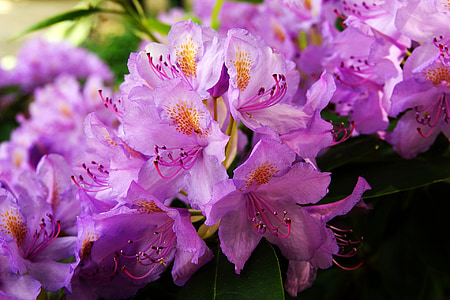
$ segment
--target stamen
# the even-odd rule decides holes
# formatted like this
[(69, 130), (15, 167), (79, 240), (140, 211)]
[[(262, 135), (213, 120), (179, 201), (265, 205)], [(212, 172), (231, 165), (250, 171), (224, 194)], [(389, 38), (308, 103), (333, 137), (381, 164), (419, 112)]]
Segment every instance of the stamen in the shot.
[(439, 49), (440, 53), (440, 59), (442, 63), (446, 66), (450, 66), (450, 49), (449, 51), (450, 45), (450, 35), (446, 36), (441, 35), (438, 37), (434, 37), (433, 40), (434, 45)]
[[(330, 145), (330, 146), (334, 146), (346, 141), (347, 140), (351, 137), (355, 127), (354, 121), (350, 121), (350, 128), (345, 127), (345, 125), (342, 121), (338, 126), (334, 126), (334, 127), (331, 132), (333, 135), (333, 141)], [(339, 135), (341, 135), (340, 139)]]
[[(182, 148), (168, 148), (164, 146), (162, 147), (155, 145), (155, 154), (157, 155), (154, 161), (155, 168), (160, 176), (165, 179), (170, 179), (177, 175), (180, 171), (184, 170), (188, 170), (192, 168), (200, 154), (203, 148), (199, 146), (195, 146)], [(167, 175), (163, 175), (160, 169), (160, 165), (167, 168), (176, 168), (171, 174)], [(158, 150), (162, 149), (163, 151)]]
[(157, 266), (157, 264), (154, 264), (153, 266), (148, 272), (141, 276), (137, 276), (132, 274), (127, 270), (126, 266), (122, 266), (121, 269), (124, 273), (128, 275), (130, 278), (138, 280), (143, 279), (149, 276)]
[[(253, 192), (251, 192), (246, 194), (247, 216), (249, 220), (253, 223), (255, 233), (264, 234), (267, 230), (274, 235), (282, 238), (286, 238), (290, 235), (291, 225), (291, 219), (287, 215), (287, 211), (283, 210), (283, 211), (276, 207), (270, 202)], [(284, 230), (284, 233), (279, 232)]]
[(450, 119), (449, 111), (450, 105), (450, 101), (448, 95), (443, 92), (439, 97), (437, 101), (432, 101), (428, 106), (420, 108), (417, 106), (415, 106), (415, 114), (417, 123), (421, 125), (430, 127), (429, 133), (424, 134), (421, 127), (417, 127), (417, 130), (420, 135), (425, 138), (429, 137), (432, 133), (434, 129), (439, 123), (442, 120), (448, 124)]
[(50, 233), (47, 233), (45, 220), (43, 218), (41, 219), (40, 230), (36, 230), (33, 236), (31, 243), (25, 253), (25, 258), (31, 258), (40, 252), (52, 243), (59, 235), (61, 231), (61, 226), (59, 220), (55, 222), (53, 216), (50, 214), (46, 214), (47, 217), (51, 223), (52, 227)]
[(272, 74), (273, 78), (275, 81), (275, 85), (273, 85), (271, 89), (267, 90), (261, 87), (256, 94), (252, 97), (248, 99), (240, 106), (239, 111), (244, 112), (252, 111), (266, 108), (271, 107), (277, 104), (282, 100), (286, 93), (287, 89), (286, 79), (283, 74)]
[[(176, 243), (176, 236), (172, 229), (174, 222), (171, 218), (169, 221), (156, 228), (156, 229), (143, 236), (138, 239), (129, 241), (130, 244), (134, 244), (141, 243), (142, 249), (135, 253), (130, 255), (127, 255), (124, 250), (119, 251), (122, 258), (135, 260), (137, 264), (145, 268), (146, 272), (144, 275), (138, 276), (130, 273), (127, 269), (125, 263), (121, 268), (128, 276), (134, 279), (142, 279), (150, 275), (156, 267), (160, 264), (166, 265), (170, 255), (174, 248)], [(146, 269), (150, 266), (152, 267), (148, 270)]]
[[(115, 102), (114, 104), (112, 98), (108, 97), (104, 98), (102, 92), (102, 90), (98, 90), (98, 92), (105, 107), (111, 111), (115, 114), (121, 119), (123, 118), (123, 112), (119, 110), (118, 106)], [(120, 105), (121, 100), (119, 99), (117, 101)]]
[[(149, 52), (147, 53), (149, 64), (151, 68), (155, 74), (161, 81), (168, 80), (175, 78), (181, 78), (192, 90), (193, 88), (191, 83), (184, 73), (180, 70), (180, 66), (178, 63), (174, 65), (171, 61), (170, 55), (167, 56), (165, 61), (162, 55), (160, 56), (158, 61), (159, 63), (155, 65), (153, 62), (153, 59)], [(150, 89), (154, 90), (155, 88), (151, 86), (147, 83), (147, 85)]]
[(76, 177), (72, 175), (71, 178), (74, 183), (80, 188), (87, 192), (91, 192), (93, 193), (97, 192), (104, 191), (110, 188), (109, 183), (109, 172), (103, 165), (98, 163), (94, 161), (91, 161), (92, 168), (88, 167), (85, 163), (80, 164), (86, 173), (88, 180), (84, 178), (81, 174)]
[[(354, 245), (359, 245), (363, 240), (363, 236), (358, 240), (352, 240), (350, 235), (353, 231), (350, 229), (343, 229), (327, 224), (327, 227), (332, 230), (336, 238), (337, 245), (339, 246), (339, 251), (334, 255), (337, 257), (346, 259), (355, 257), (357, 254), (357, 249)], [(347, 270), (355, 270), (363, 264), (362, 260), (356, 265), (352, 267), (346, 267), (341, 264), (333, 257), (333, 262), (342, 269)], [(352, 247), (348, 250), (349, 245)]]

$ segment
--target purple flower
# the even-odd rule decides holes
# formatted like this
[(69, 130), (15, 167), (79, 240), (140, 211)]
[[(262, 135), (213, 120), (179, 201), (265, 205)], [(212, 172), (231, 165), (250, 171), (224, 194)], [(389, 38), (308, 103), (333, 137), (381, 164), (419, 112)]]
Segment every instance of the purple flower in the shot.
[(39, 294), (41, 290), (41, 284), (30, 275), (18, 275), (13, 269), (10, 265), (10, 261), (6, 256), (0, 255), (0, 299), (9, 299), (14, 300), (18, 299), (25, 300), (32, 300), (36, 299)]
[[(1, 187), (0, 192), (0, 255), (9, 259), (11, 270), (18, 276), (29, 275), (39, 282), (46, 291), (56, 291), (61, 288), (65, 287), (70, 291), (70, 282), (73, 272), (71, 264), (60, 263), (56, 261), (72, 256), (76, 241), (76, 237), (58, 237), (61, 231), (60, 221), (54, 218), (49, 204), (38, 194), (29, 194), (24, 190), (17, 188), (17, 192), (13, 192), (8, 188)], [(20, 280), (30, 281), (28, 276)]]
[[(103, 87), (100, 77), (90, 76), (82, 88), (76, 78), (70, 75), (60, 75), (51, 83), (35, 89), (34, 94), (35, 99), (29, 106), (29, 118), (19, 114), (20, 127), (11, 133), (10, 146), (4, 146), (8, 153), (4, 153), (4, 159), (9, 160), (11, 164), (27, 169), (34, 170), (41, 157), (46, 154), (54, 153), (62, 155), (66, 160), (70, 162), (86, 149), (83, 127), (83, 120), (88, 113), (96, 110), (104, 123), (112, 124), (117, 120), (116, 116), (109, 113), (98, 95), (98, 89)], [(24, 148), (19, 152), (20, 147)]]
[(151, 43), (146, 46), (145, 50), (138, 53), (131, 53), (128, 65), (131, 74), (125, 76), (125, 81), (120, 88), (125, 97), (132, 99), (133, 89), (142, 90), (153, 90), (165, 81), (177, 78), (182, 79), (184, 83), (192, 89), (198, 92), (201, 97), (207, 99), (209, 96), (208, 90), (213, 87), (218, 82), (221, 75), (223, 64), (223, 42), (214, 30), (208, 27), (198, 25), (190, 21), (182, 21), (173, 25), (167, 37), (168, 41), (168, 46), (157, 43)]
[(317, 202), (326, 194), (330, 178), (328, 173), (322, 173), (314, 169), (311, 165), (304, 163), (292, 164), (295, 159), (295, 154), (286, 146), (274, 141), (266, 140), (261, 140), (254, 148), (248, 160), (236, 169), (232, 180), (225, 181), (215, 186), (212, 202), (206, 207), (207, 225), (213, 225), (220, 219), (219, 235), (223, 252), (234, 265), (237, 273), (242, 270), (246, 261), (262, 237), (277, 245), (288, 259), (301, 260), (308, 260), (313, 258), (315, 252), (325, 241), (328, 233), (298, 204), (308, 204)]
[(95, 299), (102, 297), (109, 299), (119, 299), (129, 297), (135, 294), (138, 289), (159, 278), (160, 274), (174, 261), (172, 272), (174, 282), (178, 285), (183, 285), (195, 271), (212, 258), (212, 253), (203, 241), (198, 236), (190, 220), (190, 215), (187, 210), (167, 207), (157, 199), (133, 182), (123, 203), (111, 209), (97, 214), (81, 216), (78, 220), (79, 231), (78, 235), (77, 258), (78, 264), (72, 284), (73, 292), (67, 299)]
[(306, 97), (307, 100), (303, 110), (306, 114), (310, 116), (310, 120), (305, 127), (289, 132), (280, 136), (281, 141), (303, 158), (315, 158), (321, 149), (330, 146), (333, 141), (333, 137), (332, 133), (333, 127), (331, 123), (322, 119), (320, 113), (328, 104), (336, 89), (333, 77), (329, 74), (324, 73), (319, 80), (315, 82), (311, 88), (307, 90)]
[(299, 79), (298, 73), (293, 63), (285, 60), (281, 54), (276, 53), (259, 38), (242, 29), (230, 29), (225, 44), (225, 62), (230, 78), (230, 86), (228, 92), (228, 97), (230, 105), (230, 111), (235, 120), (242, 121), (250, 130), (257, 130), (268, 127), (276, 133), (281, 134), (304, 127), (310, 118), (302, 109), (283, 102), (288, 101), (296, 92)]
[(334, 74), (336, 78), (336, 91), (331, 100), (335, 105), (335, 109), (338, 114), (344, 116), (350, 116), (350, 120), (354, 122), (356, 131), (363, 134), (370, 134), (387, 128), (389, 122), (388, 118), (389, 100), (394, 85), (401, 80), (400, 60), (403, 53), (387, 39), (383, 37), (378, 37), (369, 26), (351, 18), (352, 23), (335, 37), (330, 48), (331, 55), (323, 61), (328, 72)]
[(85, 117), (85, 131), (86, 143), (89, 150), (78, 157), (74, 162), (74, 171), (76, 175), (71, 178), (80, 188), (99, 199), (106, 201), (116, 202), (114, 199), (125, 196), (131, 182), (138, 179), (138, 173), (142, 166), (148, 159), (145, 155), (133, 149), (124, 142), (118, 135), (121, 131), (106, 125), (99, 119), (96, 113), (91, 113)]
[(221, 162), (225, 159), (224, 150), (229, 137), (222, 133), (217, 122), (213, 120), (207, 108), (198, 94), (187, 87), (182, 81), (174, 80), (167, 82), (149, 95), (151, 101), (136, 101), (134, 107), (124, 115), (124, 141), (132, 148), (153, 158), (144, 165), (139, 176), (138, 182), (158, 198), (165, 199), (172, 197), (182, 189), (186, 189), (190, 203), (194, 207), (199, 208), (210, 199), (211, 189), (214, 184), (228, 177), (225, 169)]
[(35, 38), (26, 43), (20, 50), (17, 56), (17, 65), (13, 71), (13, 75), (15, 82), (21, 86), (26, 91), (30, 91), (36, 87), (51, 82), (57, 77), (62, 74), (71, 75), (80, 79), (85, 79), (93, 75), (97, 76), (103, 80), (110, 82), (113, 78), (112, 74), (107, 65), (100, 60), (96, 55), (89, 53), (86, 49), (74, 47), (66, 42), (49, 42), (42, 38)]
[(450, 33), (448, 26), (448, 4), (444, 1), (431, 1), (411, 0), (406, 2), (404, 6), (398, 9), (395, 19), (395, 25), (398, 29), (401, 32), (406, 36), (418, 42), (425, 42), (430, 40), (434, 37), (438, 36), (442, 34), (446, 35)]
[(404, 158), (408, 159), (413, 158), (418, 154), (426, 151), (434, 141), (441, 131), (450, 139), (450, 67), (448, 50), (450, 37), (446, 36), (427, 42), (416, 48), (406, 62), (404, 68), (404, 78), (395, 88), (391, 99), (392, 103), (390, 114), (395, 117), (404, 111), (407, 111), (399, 120), (393, 132), (387, 133), (386, 140), (392, 144), (395, 151)]
[(302, 206), (298, 204), (314, 204), (326, 195), (330, 181), (329, 173), (323, 173), (317, 170), (309, 164), (301, 162), (293, 163), (295, 159), (295, 154), (285, 146), (275, 141), (267, 140), (261, 140), (254, 148), (248, 160), (241, 165), (235, 170), (233, 179), (215, 185), (213, 201), (206, 206), (206, 225), (215, 224), (220, 218), (219, 235), (223, 252), (235, 266), (236, 273), (240, 272), (256, 246), (263, 237), (280, 248), (282, 254), (291, 261), (308, 261), (314, 268), (327, 268), (331, 266), (333, 260), (332, 255), (339, 253), (339, 248), (332, 231), (326, 227), (326, 222), (334, 216), (348, 212), (361, 198), (362, 192), (368, 188), (367, 182), (361, 179), (351, 196), (344, 200), (328, 205)]

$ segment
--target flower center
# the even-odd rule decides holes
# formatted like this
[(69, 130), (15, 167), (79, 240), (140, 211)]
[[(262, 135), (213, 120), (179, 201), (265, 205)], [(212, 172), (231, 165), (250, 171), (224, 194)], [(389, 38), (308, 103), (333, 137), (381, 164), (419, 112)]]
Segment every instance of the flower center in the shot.
[(246, 188), (250, 187), (254, 182), (259, 185), (266, 184), (268, 183), (271, 177), (275, 174), (279, 172), (279, 170), (276, 166), (276, 165), (267, 161), (263, 163), (249, 174), (246, 177)]
[(427, 69), (423, 71), (423, 74), (426, 78), (428, 80), (435, 86), (441, 86), (450, 87), (450, 70), (449, 68), (442, 65), (443, 66), (435, 66), (428, 68)]
[(180, 101), (171, 107), (166, 107), (169, 118), (173, 123), (177, 131), (181, 133), (189, 136), (195, 134), (200, 137), (207, 134), (207, 131), (203, 131), (200, 127), (200, 119), (203, 115), (203, 113), (198, 111), (195, 107), (189, 107), (185, 101)]
[(253, 192), (251, 192), (246, 194), (247, 215), (248, 219), (252, 222), (255, 233), (263, 234), (267, 231), (274, 235), (282, 238), (286, 238), (289, 236), (291, 227), (291, 219), (287, 215), (287, 211), (282, 210), (274, 205), (274, 203), (270, 202), (262, 197)]
[(180, 45), (176, 48), (176, 52), (177, 62), (180, 68), (187, 78), (197, 77), (197, 71), (196, 58), (198, 53), (199, 47), (194, 44), (192, 37), (188, 39), (187, 38), (185, 43)]
[(24, 242), (28, 231), (27, 223), (23, 220), (21, 215), (16, 211), (11, 208), (3, 214), (0, 214), (1, 219), (0, 228), (0, 233), (8, 234), (15, 238), (18, 248)]
[(165, 211), (160, 208), (152, 201), (142, 199), (135, 202), (139, 207), (137, 210), (138, 213), (143, 214), (163, 213), (166, 213), (166, 211)]

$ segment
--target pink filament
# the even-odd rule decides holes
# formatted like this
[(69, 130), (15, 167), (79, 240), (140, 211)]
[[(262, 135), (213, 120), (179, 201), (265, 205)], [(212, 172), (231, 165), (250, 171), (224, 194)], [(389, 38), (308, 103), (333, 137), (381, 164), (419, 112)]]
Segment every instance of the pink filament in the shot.
[[(272, 234), (279, 237), (283, 238), (287, 238), (290, 234), (291, 226), (291, 221), (287, 216), (286, 218), (287, 212), (286, 211), (282, 211), (271, 203), (262, 197), (259, 196), (255, 193), (251, 192), (247, 194), (247, 217), (253, 224), (254, 232), (260, 234), (264, 234), (268, 230)], [(279, 230), (281, 226), (286, 227), (286, 234), (280, 234)], [(282, 217), (280, 216), (282, 213)]]
[[(448, 110), (450, 106), (449, 100), (446, 93), (442, 93), (438, 99), (438, 101), (434, 101), (424, 108), (420, 109), (417, 105), (415, 108), (416, 114), (416, 121), (421, 125), (430, 127), (430, 131), (426, 134), (424, 134), (421, 127), (418, 127), (417, 130), (420, 135), (425, 138), (429, 137), (432, 133), (435, 127), (439, 124), (439, 120), (442, 118), (448, 125), (450, 118)], [(429, 110), (432, 113), (428, 113)]]
[(280, 74), (273, 74), (272, 76), (276, 83), (272, 87), (271, 89), (267, 90), (263, 88), (260, 89), (257, 94), (248, 99), (240, 106), (239, 111), (244, 112), (257, 110), (267, 108), (273, 106), (277, 104), (282, 100), (285, 95), (287, 90), (286, 79), (284, 75)]
[(50, 233), (47, 233), (46, 226), (44, 219), (41, 220), (40, 229), (35, 231), (32, 241), (25, 253), (25, 257), (30, 258), (36, 255), (43, 250), (53, 242), (60, 235), (61, 229), (60, 221), (55, 222), (53, 216), (50, 214), (46, 214), (51, 223), (52, 227)]
[[(194, 146), (187, 150), (183, 148), (168, 148), (164, 146), (162, 147), (155, 146), (155, 153), (157, 156), (154, 162), (155, 167), (161, 178), (168, 179), (175, 177), (181, 170), (188, 170), (192, 168), (198, 158), (200, 153), (201, 153), (202, 147), (198, 146)], [(160, 168), (160, 166), (170, 168), (176, 167), (175, 171), (168, 175), (163, 175)], [(165, 156), (161, 156), (159, 149), (161, 149), (167, 152)], [(178, 151), (178, 155), (174, 157), (174, 151)]]

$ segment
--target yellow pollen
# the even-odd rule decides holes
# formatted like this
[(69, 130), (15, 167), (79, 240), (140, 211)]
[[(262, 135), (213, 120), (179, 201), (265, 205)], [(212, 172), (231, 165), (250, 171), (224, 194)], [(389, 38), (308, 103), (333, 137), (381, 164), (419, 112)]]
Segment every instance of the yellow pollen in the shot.
[(439, 86), (443, 84), (447, 86), (448, 87), (450, 87), (450, 70), (449, 68), (441, 67), (435, 67), (433, 68), (429, 68), (423, 72), (425, 77), (435, 85), (435, 86)]
[(28, 230), (26, 222), (22, 218), (17, 211), (11, 209), (0, 215), (1, 219), (0, 228), (0, 232), (13, 236), (16, 240), (17, 246), (20, 246), (25, 240)]
[(272, 176), (277, 173), (279, 172), (279, 171), (273, 163), (269, 163), (267, 161), (263, 163), (246, 177), (246, 188), (250, 187), (253, 183), (255, 181), (258, 185), (267, 184)]
[(252, 66), (253, 62), (251, 58), (249, 53), (245, 52), (241, 52), (238, 48), (238, 50), (236, 54), (236, 60), (233, 61), (231, 60), (236, 69), (237, 75), (237, 85), (241, 91), (244, 91), (248, 85), (250, 80), (250, 67)]
[(136, 210), (141, 214), (145, 214), (160, 213), (164, 213), (167, 211), (165, 211), (160, 208), (152, 201), (143, 200), (139, 200), (135, 203), (141, 207)]
[(443, 0), (442, 3), (442, 4), (445, 8), (450, 9), (450, 0)]
[(199, 47), (196, 47), (194, 43), (192, 38), (188, 38), (185, 43), (178, 46), (176, 50), (176, 54), (177, 60), (181, 70), (185, 75), (185, 76), (189, 78), (197, 76), (196, 70), (197, 72), (196, 58), (198, 53)]
[(181, 133), (186, 135), (190, 135), (195, 134), (201, 136), (208, 133), (201, 130), (199, 122), (202, 113), (192, 107), (188, 107), (186, 102), (182, 102), (181, 99), (177, 104), (171, 107), (167, 107), (167, 112), (174, 125), (176, 126), (176, 130)]

